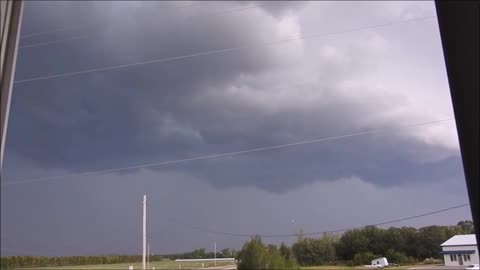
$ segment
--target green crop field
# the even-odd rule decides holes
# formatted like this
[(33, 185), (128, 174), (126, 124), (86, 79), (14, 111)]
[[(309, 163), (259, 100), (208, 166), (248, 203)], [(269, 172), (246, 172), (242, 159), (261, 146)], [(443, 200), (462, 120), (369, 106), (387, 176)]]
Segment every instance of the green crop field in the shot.
[[(28, 268), (18, 268), (21, 269), (123, 269), (128, 270), (131, 264), (135, 269), (141, 269), (141, 263), (120, 263), (118, 264), (109, 264), (87, 265), (66, 266), (50, 267)], [(155, 268), (156, 269), (202, 269), (202, 262), (178, 262), (166, 260), (162, 261), (150, 262), (149, 267), (151, 269)], [(226, 265), (232, 265), (234, 262), (217, 262), (217, 266)], [(214, 267), (214, 262), (204, 262), (204, 267)]]

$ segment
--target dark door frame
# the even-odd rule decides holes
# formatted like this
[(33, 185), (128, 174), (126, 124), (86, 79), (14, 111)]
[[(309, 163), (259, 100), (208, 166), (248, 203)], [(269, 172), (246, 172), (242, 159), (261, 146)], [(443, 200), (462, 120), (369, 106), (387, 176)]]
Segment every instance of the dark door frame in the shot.
[(452, 100), (464, 169), (464, 171), (477, 242), (477, 247), (480, 242), (479, 231), (480, 227), (479, 218), (479, 163), (479, 105), (479, 87), (478, 80), (479, 46), (478, 42), (479, 28), (479, 3), (471, 1), (437, 1), (435, 2), (446, 67)]

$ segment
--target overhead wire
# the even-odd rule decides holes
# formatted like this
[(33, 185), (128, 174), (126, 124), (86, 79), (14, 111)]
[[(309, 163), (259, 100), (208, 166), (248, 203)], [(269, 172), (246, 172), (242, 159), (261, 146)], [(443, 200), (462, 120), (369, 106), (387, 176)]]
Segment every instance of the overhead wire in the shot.
[[(257, 5), (249, 6), (245, 7), (226, 10), (218, 11), (210, 13), (204, 13), (190, 17), (186, 19), (189, 20), (196, 17), (202, 17), (204, 16), (210, 19), (218, 16), (227, 14), (246, 10), (261, 7), (262, 3)], [(63, 39), (49, 42), (36, 43), (19, 46), (19, 49), (36, 47), (50, 45), (60, 43), (77, 39), (85, 39), (90, 38), (93, 36), (91, 35), (85, 35), (81, 36), (75, 36), (77, 37)], [(168, 35), (179, 31), (170, 31), (166, 34), (170, 34)], [(194, 3), (195, 5), (199, 3)], [(193, 5), (189, 5), (187, 6), (191, 6)], [(193, 22), (196, 23), (198, 22)], [(76, 27), (79, 28), (81, 27)]]
[(75, 40), (84, 39), (88, 38), (87, 34), (82, 36), (77, 36), (63, 39), (47, 42), (35, 43), (23, 45), (18, 47), (20, 49), (36, 47), (49, 45), (61, 43)]
[(20, 39), (23, 39), (38, 36), (48, 34), (65, 31), (70, 30), (75, 30), (90, 27), (86, 25), (97, 25), (92, 23), (91, 23), (89, 24), (80, 26), (70, 27), (65, 27), (54, 29), (43, 31), (26, 34), (20, 36)]
[[(326, 230), (322, 231), (310, 232), (304, 232), (300, 235), (307, 236), (313, 236), (318, 235), (339, 233), (353, 230), (360, 229), (371, 226), (375, 226), (376, 227), (406, 221), (436, 214), (453, 210), (464, 207), (470, 205), (469, 203), (464, 203), (462, 204), (453, 206), (425, 213), (415, 215), (407, 217), (395, 219), (387, 221), (376, 223), (360, 226), (338, 229)], [(222, 231), (214, 230), (197, 226), (188, 225), (184, 223), (179, 222), (175, 222), (175, 224), (188, 227), (192, 229), (201, 231), (209, 234), (229, 236), (236, 237), (250, 237), (259, 236), (263, 238), (278, 238), (295, 237), (299, 236), (299, 233), (279, 234), (272, 234), (250, 233), (239, 233)]]
[[(41, 252), (37, 251), (24, 250), (18, 249), (13, 249), (6, 247), (1, 247), (0, 250), (3, 251), (8, 251), (13, 252), (17, 254), (22, 254), (24, 256), (39, 256)], [(3, 252), (0, 252), (1, 253), (3, 254)], [(2, 256), (3, 258), (3, 255)]]
[[(19, 39), (24, 39), (37, 36), (59, 32), (74, 30), (89, 28), (101, 25), (101, 23), (88, 23), (80, 26), (64, 27), (53, 29), (42, 31), (25, 34), (21, 35)], [(180, 9), (182, 8), (195, 6), (200, 4), (205, 5), (205, 2), (199, 1), (197, 2), (196, 2), (184, 5), (169, 7), (172, 9)]]
[(182, 8), (194, 6), (201, 4), (203, 5), (206, 3), (202, 1), (191, 1), (193, 2), (185, 5), (174, 6), (176, 7), (174, 8)]
[[(238, 233), (214, 230), (198, 226), (194, 226), (188, 225), (182, 222), (175, 221), (174, 224), (183, 226), (206, 233), (217, 235), (229, 236), (234, 237), (243, 237), (247, 238), (258, 236), (264, 238), (277, 238), (298, 237), (299, 235), (306, 236), (311, 236), (329, 234), (340, 233), (348, 231), (362, 229), (370, 226), (374, 226), (376, 227), (410, 220), (432, 215), (457, 209), (471, 205), (468, 203), (464, 203), (462, 204), (453, 206), (437, 210), (424, 213), (402, 218), (400, 218), (378, 223), (366, 225), (347, 228), (341, 229), (337, 229), (313, 232), (286, 234), (271, 234), (249, 233)], [(35, 252), (17, 249), (14, 249), (2, 247), (1, 250), (5, 250), (10, 251), (17, 253), (21, 253), (27, 255), (31, 255), (40, 254), (39, 250)], [(151, 231), (150, 234), (155, 234), (155, 231)]]
[[(244, 7), (225, 10), (212, 12), (208, 13), (203, 13), (186, 18), (188, 20), (198, 17), (206, 17), (210, 19), (219, 16), (227, 14), (246, 10), (256, 8), (263, 6), (262, 4), (255, 5)], [(55, 41), (38, 43), (23, 45), (18, 48), (28, 48), (49, 45), (59, 43), (76, 39), (86, 39), (92, 37), (92, 35), (84, 35), (80, 37), (79, 36)], [(69, 30), (73, 30), (85, 28), (90, 28), (101, 24), (91, 24), (91, 26), (72, 27), (68, 28), (64, 28), (36, 33), (38, 35), (51, 33), (56, 32)], [(189, 5), (178, 7), (174, 7), (177, 8), (188, 7), (197, 5), (201, 3), (201, 2), (197, 3), (193, 3)], [(176, 31), (169, 31), (168, 34), (172, 34)], [(30, 34), (33, 35), (35, 34)]]
[(186, 162), (216, 158), (243, 154), (264, 151), (283, 148), (316, 143), (341, 139), (352, 137), (360, 136), (394, 130), (419, 126), (434, 124), (453, 120), (455, 118), (448, 118), (439, 120), (404, 125), (393, 127), (389, 127), (367, 131), (334, 136), (315, 139), (285, 144), (269, 146), (224, 153), (201, 156), (153, 163), (136, 165), (103, 170), (89, 171), (46, 177), (36, 178), (24, 180), (6, 181), (8, 182), (2, 181), (1, 186), (7, 186), (49, 181), (69, 177), (84, 176), (114, 172), (153, 167), (162, 166)]
[(119, 69), (150, 64), (164, 62), (179, 60), (209, 55), (256, 48), (260, 47), (276, 45), (295, 41), (341, 34), (355, 32), (384, 27), (416, 21), (421, 21), (436, 18), (435, 16), (426, 16), (428, 17), (423, 17), (374, 25), (335, 32), (321, 33), (305, 35), (300, 35), (297, 37), (280, 40), (259, 44), (231, 47), (222, 49), (212, 50), (189, 54), (163, 58), (139, 62), (120, 65), (109, 66), (72, 72), (63, 73), (17, 80), (13, 82), (17, 84), (35, 81), (65, 77), (82, 74), (86, 74), (95, 72)]

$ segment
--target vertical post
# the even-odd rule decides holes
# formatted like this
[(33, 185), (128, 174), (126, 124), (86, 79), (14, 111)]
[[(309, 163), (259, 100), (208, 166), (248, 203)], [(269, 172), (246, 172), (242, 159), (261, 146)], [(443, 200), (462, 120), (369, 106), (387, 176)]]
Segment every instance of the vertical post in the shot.
[(216, 255), (217, 253), (216, 242), (214, 242), (214, 260), (215, 258), (214, 262), (214, 266), (216, 266)]
[(143, 200), (143, 227), (142, 246), (142, 270), (145, 270), (146, 268), (146, 195), (144, 195)]
[(0, 56), (0, 134), (0, 175), (3, 175), (2, 170), (4, 150), (5, 150), (5, 143), (7, 133), (8, 119), (10, 108), (10, 103), (12, 92), (18, 46), (22, 19), (23, 1), (1, 0), (0, 3)]
[(147, 243), (147, 269), (151, 269), (149, 267), (149, 258), (150, 252), (149, 243)]

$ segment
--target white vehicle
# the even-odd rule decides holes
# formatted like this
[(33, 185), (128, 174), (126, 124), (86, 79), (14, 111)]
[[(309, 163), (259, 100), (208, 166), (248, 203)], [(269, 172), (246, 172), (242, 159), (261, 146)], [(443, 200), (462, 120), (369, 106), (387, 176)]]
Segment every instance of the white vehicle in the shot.
[(479, 264), (471, 264), (473, 265), (469, 265), (464, 269), (469, 270), (480, 270), (480, 268)]

